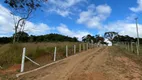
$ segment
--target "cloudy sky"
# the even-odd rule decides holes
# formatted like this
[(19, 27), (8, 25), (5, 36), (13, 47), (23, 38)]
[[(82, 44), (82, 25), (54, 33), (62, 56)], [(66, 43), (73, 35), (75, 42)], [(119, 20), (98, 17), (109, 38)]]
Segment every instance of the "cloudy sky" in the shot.
[[(98, 34), (103, 35), (105, 31), (106, 32), (109, 31), (113, 31), (117, 32), (122, 35), (128, 35), (134, 37), (136, 37), (136, 29), (135, 18), (138, 17), (138, 24), (140, 37), (142, 37), (142, 0), (48, 0), (48, 1), (43, 8), (42, 6), (42, 12), (41, 10), (34, 12), (30, 18), (26, 21), (25, 31), (31, 35), (42, 35), (50, 33), (57, 33), (70, 36), (73, 37), (73, 36), (78, 37), (79, 40), (81, 40), (81, 37), (88, 34), (94, 35)], [(0, 3), (0, 37), (5, 36), (10, 36), (14, 33), (14, 29), (13, 24), (14, 26), (13, 16), (9, 13), (11, 12), (8, 8), (3, 2), (5, 0), (1, 0)], [(21, 16), (13, 15), (17, 18)]]

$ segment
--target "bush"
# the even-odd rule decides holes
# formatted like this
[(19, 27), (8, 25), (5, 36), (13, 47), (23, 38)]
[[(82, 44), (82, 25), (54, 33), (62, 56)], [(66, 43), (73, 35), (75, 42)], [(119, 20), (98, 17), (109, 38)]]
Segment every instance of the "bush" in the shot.
[(6, 66), (7, 68), (7, 65), (11, 65), (14, 64), (22, 62), (21, 61), (22, 54), (21, 56), (22, 51), (22, 47), (17, 44), (8, 44), (10, 45), (6, 46), (7, 49), (0, 53), (0, 65), (2, 66)]

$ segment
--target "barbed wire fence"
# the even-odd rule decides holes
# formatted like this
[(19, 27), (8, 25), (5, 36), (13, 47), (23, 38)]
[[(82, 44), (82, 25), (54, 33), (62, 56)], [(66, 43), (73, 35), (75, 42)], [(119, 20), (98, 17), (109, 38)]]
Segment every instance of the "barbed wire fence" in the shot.
[[(137, 42), (119, 42), (117, 43), (117, 46), (119, 46), (120, 48), (122, 48), (126, 50), (129, 52), (133, 53), (139, 56), (139, 55), (142, 55), (142, 46), (140, 45), (139, 48), (137, 47)], [(138, 49), (138, 50), (137, 50)]]
[[(97, 47), (97, 45), (92, 43), (78, 43), (80, 44), (75, 44), (70, 47), (71, 46), (67, 45), (64, 47), (65, 55), (64, 54), (65, 57), (64, 58), (71, 56), (71, 54), (74, 55), (78, 53), (86, 51), (90, 49), (94, 49), (93, 48)], [(21, 64), (21, 68), (20, 72), (24, 72), (24, 67), (25, 59), (27, 59), (33, 63), (39, 66), (41, 65), (37, 63), (31, 59), (27, 56), (26, 55), (26, 47), (23, 48), (22, 59)], [(58, 53), (58, 50), (59, 46), (57, 47), (56, 45), (54, 48), (53, 58), (53, 62), (60, 60), (58, 59), (58, 55), (61, 53)]]

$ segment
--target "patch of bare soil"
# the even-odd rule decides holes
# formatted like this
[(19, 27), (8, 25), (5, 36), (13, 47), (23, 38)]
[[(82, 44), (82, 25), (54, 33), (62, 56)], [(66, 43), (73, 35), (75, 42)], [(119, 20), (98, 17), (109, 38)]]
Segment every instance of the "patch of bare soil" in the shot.
[(73, 75), (72, 75), (67, 79), (70, 80), (105, 80), (107, 78), (103, 76), (105, 75), (104, 74), (100, 72), (86, 72), (82, 73), (77, 73)]
[(1, 75), (2, 74), (13, 73), (14, 73), (18, 71), (19, 70), (20, 70), (21, 65), (20, 64), (17, 64), (13, 65), (14, 66), (7, 68), (9, 69), (4, 70), (0, 70)]
[[(142, 67), (139, 63), (139, 59), (137, 58), (136, 57), (136, 55), (131, 56), (133, 55), (132, 54), (128, 52), (126, 54), (126, 51), (119, 49), (121, 48), (115, 47), (111, 47), (109, 51), (110, 53), (109, 52), (110, 57), (109, 55), (110, 60), (107, 60), (106, 64), (107, 64), (105, 71), (106, 71), (108, 75), (114, 75), (111, 80), (142, 80), (142, 71), (141, 67)], [(135, 57), (136, 59), (134, 61), (132, 57)]]
[(1, 69), (0, 72), (0, 80), (14, 80), (13, 77), (14, 76), (16, 76), (14, 74), (18, 73), (18, 72), (20, 69), (21, 65), (20, 64), (16, 64), (12, 66), (7, 69)]
[[(12, 80), (10, 79), (15, 80), (15, 75), (20, 72), (21, 64), (16, 64), (12, 66), (7, 69), (0, 69), (0, 80), (1, 80), (2, 77), (2, 80), (6, 80), (4, 79), (8, 80)], [(38, 63), (42, 66), (49, 63), (53, 62), (52, 57), (51, 56), (45, 55), (46, 56), (42, 56), (34, 60), (34, 61)], [(36, 65), (29, 61), (25, 62), (24, 72), (25, 71), (27, 71), (32, 70), (39, 67), (39, 66)]]
[[(53, 62), (52, 56), (47, 55), (43, 55), (45, 56), (42, 56), (34, 60), (36, 62), (40, 64), (40, 66), (42, 66), (49, 63)], [(36, 65), (29, 61), (28, 60), (25, 64), (25, 70), (23, 71), (27, 71), (40, 67)]]

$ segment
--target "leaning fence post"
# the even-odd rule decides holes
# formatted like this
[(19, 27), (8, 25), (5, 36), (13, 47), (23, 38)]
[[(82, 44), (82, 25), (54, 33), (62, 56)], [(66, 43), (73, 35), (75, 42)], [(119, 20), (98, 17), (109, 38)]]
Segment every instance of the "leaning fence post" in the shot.
[(55, 46), (54, 53), (54, 61), (56, 61), (56, 48)]
[(66, 44), (66, 57), (68, 57), (68, 46)]
[(27, 59), (36, 65), (40, 66), (41, 65), (29, 58), (30, 57), (25, 56), (26, 60)]
[(25, 57), (26, 48), (24, 47), (23, 49), (22, 58), (21, 71), (19, 72), (23, 72), (24, 71), (24, 67)]

